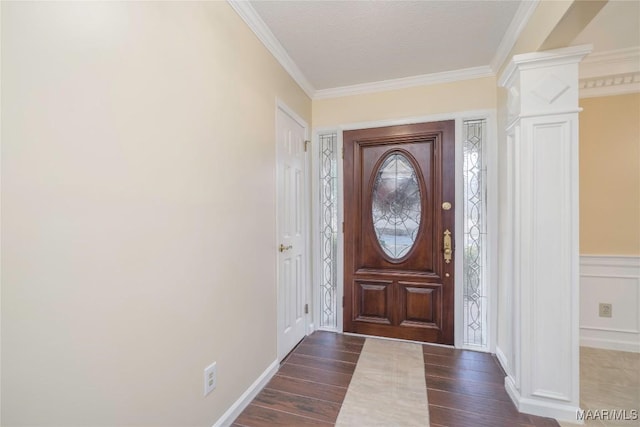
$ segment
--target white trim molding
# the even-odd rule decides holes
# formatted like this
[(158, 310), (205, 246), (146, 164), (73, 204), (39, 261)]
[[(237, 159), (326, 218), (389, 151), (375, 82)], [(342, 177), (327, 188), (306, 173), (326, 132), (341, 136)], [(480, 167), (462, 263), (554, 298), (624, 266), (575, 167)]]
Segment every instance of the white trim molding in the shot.
[[(505, 379), (505, 388), (509, 396), (516, 405), (519, 412), (531, 414), (541, 414), (545, 417), (576, 423), (576, 414), (579, 409), (578, 407), (567, 409), (567, 405), (555, 403), (551, 401), (547, 402), (542, 402), (536, 399), (523, 398), (518, 390), (512, 377), (508, 376)], [(550, 401), (554, 396), (548, 396)]]
[(633, 73), (612, 75), (587, 79), (581, 79), (579, 85), (581, 98), (621, 95), (640, 92), (640, 71)]
[[(640, 352), (640, 256), (582, 255), (580, 259), (580, 290), (581, 294), (580, 333), (580, 344), (584, 346), (623, 351)], [(612, 317), (608, 318), (599, 317), (598, 308), (599, 303), (607, 303), (612, 304)]]
[(497, 73), (502, 65), (506, 60), (513, 47), (539, 4), (540, 0), (533, 0), (529, 1), (522, 1), (519, 6), (497, 49), (495, 54), (490, 64), (491, 70), (495, 73)]
[(580, 79), (585, 79), (602, 76), (621, 74), (640, 71), (640, 47), (627, 48), (602, 52), (595, 52), (588, 55), (580, 65), (579, 72)]
[(276, 358), (263, 372), (233, 404), (229, 408), (213, 425), (213, 427), (229, 427), (233, 422), (251, 402), (275, 374), (279, 367), (279, 363)]
[(446, 83), (473, 79), (493, 76), (494, 74), (489, 66), (479, 66), (475, 67), (448, 71), (407, 77), (359, 84), (319, 90), (315, 92), (313, 99), (322, 99), (372, 93), (428, 85)]
[(579, 85), (581, 98), (608, 96), (640, 92), (640, 47), (634, 47), (623, 49), (590, 54), (580, 65), (579, 74), (580, 78)]
[(511, 368), (509, 364), (508, 360), (504, 352), (500, 347), (496, 346), (495, 354), (497, 359), (504, 371), (507, 375), (507, 377), (510, 376)]
[(512, 225), (513, 232), (504, 234), (502, 244), (512, 251), (510, 280), (503, 273), (503, 291), (510, 296), (502, 299), (504, 318), (511, 322), (513, 342), (505, 350), (512, 352), (503, 362), (510, 371), (505, 381), (507, 392), (520, 412), (572, 421), (579, 407), (579, 291), (578, 110), (578, 64), (591, 50), (590, 44), (548, 51), (515, 55), (499, 79), (499, 85), (507, 89), (507, 122), (504, 129), (510, 171), (507, 175), (513, 186), (505, 195), (506, 210), (512, 217), (502, 219)]
[(249, 1), (233, 0), (227, 0), (230, 5), (249, 27), (269, 51), (310, 98), (313, 98), (315, 90), (314, 88), (272, 32), (252, 6)]

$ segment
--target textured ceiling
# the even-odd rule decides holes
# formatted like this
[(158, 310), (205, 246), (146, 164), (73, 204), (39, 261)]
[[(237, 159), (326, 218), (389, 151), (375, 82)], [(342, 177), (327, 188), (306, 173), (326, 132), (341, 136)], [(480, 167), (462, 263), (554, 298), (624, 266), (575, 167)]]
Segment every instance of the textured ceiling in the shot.
[(378, 81), (489, 65), (521, 1), (504, 1), (252, 1), (252, 5), (315, 89), (324, 89)]

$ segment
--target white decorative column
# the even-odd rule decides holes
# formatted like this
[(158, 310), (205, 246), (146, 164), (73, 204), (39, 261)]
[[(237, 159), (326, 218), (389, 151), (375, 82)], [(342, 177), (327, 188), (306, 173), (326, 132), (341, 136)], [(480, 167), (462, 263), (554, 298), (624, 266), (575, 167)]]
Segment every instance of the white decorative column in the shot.
[(591, 50), (591, 46), (578, 46), (549, 51), (515, 55), (499, 80), (499, 85), (508, 89), (507, 146), (511, 192), (506, 196), (511, 217), (505, 219), (513, 229), (512, 241), (506, 243), (513, 248), (511, 306), (507, 310), (511, 316), (514, 340), (512, 349), (514, 365), (505, 381), (507, 391), (521, 412), (574, 421), (579, 406), (579, 292), (578, 115), (578, 64)]

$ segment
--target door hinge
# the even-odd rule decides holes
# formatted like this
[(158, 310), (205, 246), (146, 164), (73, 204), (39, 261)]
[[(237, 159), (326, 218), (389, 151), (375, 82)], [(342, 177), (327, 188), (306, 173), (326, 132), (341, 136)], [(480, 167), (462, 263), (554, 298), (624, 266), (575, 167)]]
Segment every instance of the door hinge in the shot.
[(342, 223), (342, 231), (344, 234), (345, 229), (344, 220)]
[(344, 307), (345, 303), (345, 298), (343, 295), (342, 300), (342, 307)]
[(304, 309), (305, 314), (308, 314), (309, 312), (309, 305), (307, 304), (305, 304)]
[(307, 152), (308, 143), (309, 145), (311, 142), (310, 140), (305, 140), (304, 143), (304, 151)]
[(342, 155), (342, 159), (344, 159), (344, 146), (342, 146), (341, 155)]

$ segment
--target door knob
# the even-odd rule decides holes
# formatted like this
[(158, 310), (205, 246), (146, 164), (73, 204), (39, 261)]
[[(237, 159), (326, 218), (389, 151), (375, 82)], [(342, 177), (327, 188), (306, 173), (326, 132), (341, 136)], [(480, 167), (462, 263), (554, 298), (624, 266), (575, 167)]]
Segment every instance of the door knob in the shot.
[(282, 244), (280, 244), (279, 249), (280, 252), (283, 252), (287, 250), (292, 249), (292, 245), (285, 246)]
[(452, 255), (452, 251), (451, 232), (447, 229), (444, 233), (444, 260), (447, 264), (451, 262)]

